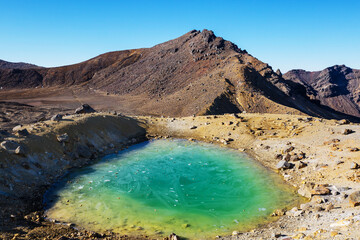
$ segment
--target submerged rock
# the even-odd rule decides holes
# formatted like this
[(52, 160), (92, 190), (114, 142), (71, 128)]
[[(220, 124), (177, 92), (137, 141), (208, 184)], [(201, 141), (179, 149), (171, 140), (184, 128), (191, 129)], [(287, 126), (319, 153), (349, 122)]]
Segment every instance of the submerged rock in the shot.
[(177, 235), (174, 233), (173, 233), (169, 235), (169, 240), (178, 240), (179, 239)]

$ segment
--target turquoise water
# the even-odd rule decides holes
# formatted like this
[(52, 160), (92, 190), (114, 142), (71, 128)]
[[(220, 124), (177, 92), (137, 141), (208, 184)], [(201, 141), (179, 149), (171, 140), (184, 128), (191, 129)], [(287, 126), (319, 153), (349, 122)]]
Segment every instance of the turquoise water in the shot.
[(71, 173), (51, 191), (47, 195), (49, 206), (47, 213), (48, 217), (66, 222), (72, 222), (83, 227), (98, 231), (110, 230), (116, 232), (130, 234), (146, 234), (152, 236), (163, 236), (174, 232), (178, 235), (193, 239), (200, 239), (218, 235), (230, 234), (234, 230), (243, 231), (264, 222), (274, 209), (293, 204), (298, 198), (285, 186), (281, 184), (281, 180), (276, 176), (257, 164), (243, 153), (205, 143), (191, 142), (183, 140), (157, 140), (136, 145), (118, 154), (107, 156), (96, 164)]

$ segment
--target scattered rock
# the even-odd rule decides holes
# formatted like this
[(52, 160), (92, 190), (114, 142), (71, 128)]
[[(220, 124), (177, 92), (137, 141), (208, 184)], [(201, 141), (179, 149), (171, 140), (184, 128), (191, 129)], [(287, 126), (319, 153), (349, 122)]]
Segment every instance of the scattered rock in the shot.
[(18, 130), (14, 133), (18, 136), (28, 136), (29, 135), (29, 131), (28, 133), (27, 129), (20, 129), (22, 130)]
[(281, 160), (281, 162), (280, 160), (276, 166), (276, 169), (289, 169), (291, 166), (291, 164), (285, 160)]
[(15, 151), (15, 150), (19, 145), (19, 144), (15, 142), (10, 140), (5, 140), (7, 141), (4, 141), (0, 143), (0, 147), (8, 151)]
[(360, 149), (356, 147), (348, 149), (352, 152), (355, 152), (360, 151)]
[(294, 150), (295, 148), (292, 146), (288, 147), (290, 148), (285, 149), (285, 152), (288, 153)]
[(65, 134), (59, 135), (57, 137), (58, 142), (63, 143), (64, 142), (68, 142), (69, 141), (69, 137), (67, 133), (63, 133)]
[(288, 152), (287, 154), (283, 156), (282, 160), (289, 161), (290, 161), (291, 157), (291, 156)]
[(12, 130), (14, 132), (19, 131), (17, 130), (22, 130), (20, 129), (24, 126), (20, 124), (20, 125), (15, 126)]
[(169, 235), (169, 240), (178, 240), (179, 239), (177, 235), (174, 233), (173, 233)]
[(191, 226), (187, 223), (183, 224), (182, 225), (183, 228), (187, 228)]
[(343, 120), (339, 120), (337, 123), (341, 125), (349, 124), (350, 122), (350, 121), (346, 119), (341, 119)]
[(197, 127), (198, 126), (194, 126), (190, 127), (190, 129), (196, 129)]
[(83, 104), (83, 105), (75, 110), (75, 114), (81, 114), (92, 113), (96, 112), (91, 106), (87, 104)]
[(299, 194), (305, 197), (310, 198), (312, 197), (312, 195), (311, 191), (314, 185), (313, 183), (307, 183), (302, 185), (301, 185), (298, 191)]
[(343, 133), (343, 135), (347, 135), (353, 133), (354, 133), (354, 131), (350, 129), (345, 129)]
[(296, 161), (300, 160), (297, 154), (293, 154), (295, 155), (290, 156), (290, 160), (288, 161)]
[(64, 115), (58, 114), (57, 114), (51, 117), (52, 122), (53, 121), (57, 121), (57, 122), (62, 120), (63, 116)]
[(328, 212), (333, 209), (334, 209), (334, 205), (331, 203), (327, 204), (325, 207), (325, 211)]
[(303, 212), (304, 214), (304, 211), (303, 210), (299, 210), (297, 207), (292, 208), (289, 212), (288, 210), (286, 213), (287, 216), (296, 217), (300, 216)]
[(317, 185), (311, 190), (311, 194), (314, 195), (329, 195), (331, 191), (328, 189), (326, 185)]
[(325, 141), (324, 144), (324, 145), (328, 145), (333, 143), (337, 143), (341, 141), (338, 139), (333, 139), (329, 141)]
[(299, 161), (298, 169), (299, 169), (303, 168), (307, 166), (307, 163), (303, 162), (304, 161)]
[(325, 202), (324, 198), (322, 198), (322, 197), (318, 195), (314, 195), (311, 199), (311, 203), (312, 202), (320, 204)]
[(303, 233), (299, 233), (291, 238), (295, 239), (303, 239), (306, 235)]
[(358, 163), (354, 162), (352, 162), (350, 168), (351, 169), (359, 169), (360, 167), (360, 165)]
[(270, 215), (273, 216), (282, 216), (286, 214), (286, 210), (284, 209), (277, 209)]
[(276, 157), (274, 158), (279, 160), (283, 158), (283, 155), (281, 154), (277, 154), (274, 156)]
[(232, 236), (236, 236), (240, 234), (238, 231), (233, 231), (232, 234)]
[(26, 153), (24, 147), (20, 145), (15, 149), (15, 154), (23, 156), (25, 156)]
[(333, 228), (345, 227), (350, 225), (351, 224), (351, 220), (349, 219), (343, 219), (341, 220), (340, 220), (334, 223), (330, 224), (330, 227)]
[(360, 205), (360, 191), (357, 191), (353, 192), (353, 193), (349, 195), (349, 202), (352, 207), (355, 207)]

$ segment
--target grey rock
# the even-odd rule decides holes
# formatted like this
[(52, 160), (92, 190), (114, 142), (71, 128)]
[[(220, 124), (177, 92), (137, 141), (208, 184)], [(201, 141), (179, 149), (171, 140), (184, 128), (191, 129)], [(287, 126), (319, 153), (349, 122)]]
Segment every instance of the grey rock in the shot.
[(52, 122), (53, 121), (57, 121), (57, 122), (62, 120), (63, 115), (59, 114), (55, 114), (55, 115), (51, 117)]
[(92, 113), (96, 112), (91, 106), (87, 104), (83, 104), (83, 105), (75, 110), (75, 114), (79, 114)]
[(280, 160), (276, 166), (276, 169), (287, 169), (291, 167), (291, 164), (288, 162), (284, 160), (281, 160), (281, 162)]
[(358, 163), (354, 162), (352, 162), (350, 168), (351, 169), (359, 169), (360, 167), (360, 165)]
[(339, 120), (338, 123), (338, 124), (343, 125), (351, 123), (350, 122), (350, 121), (346, 119), (341, 119), (343, 120)]

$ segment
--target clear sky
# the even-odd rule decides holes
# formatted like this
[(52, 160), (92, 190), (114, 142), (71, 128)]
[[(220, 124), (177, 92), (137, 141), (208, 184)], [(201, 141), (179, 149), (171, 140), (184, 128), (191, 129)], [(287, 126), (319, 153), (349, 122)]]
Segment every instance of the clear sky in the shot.
[(130, 0), (126, 1), (88, 0), (0, 0), (0, 59), (16, 62), (22, 61), (44, 66), (58, 66), (80, 62), (109, 51), (148, 47), (177, 37), (193, 29), (201, 30), (205, 28), (213, 30), (215, 34), (233, 42), (259, 59), (270, 64), (275, 69), (280, 68), (282, 72), (292, 69), (318, 70), (337, 64), (344, 64), (350, 67), (360, 69), (360, 0), (337, 1), (329, 0), (278, 0), (258, 1), (254, 0), (222, 1), (170, 0), (164, 1), (146, 0), (142, 1)]

